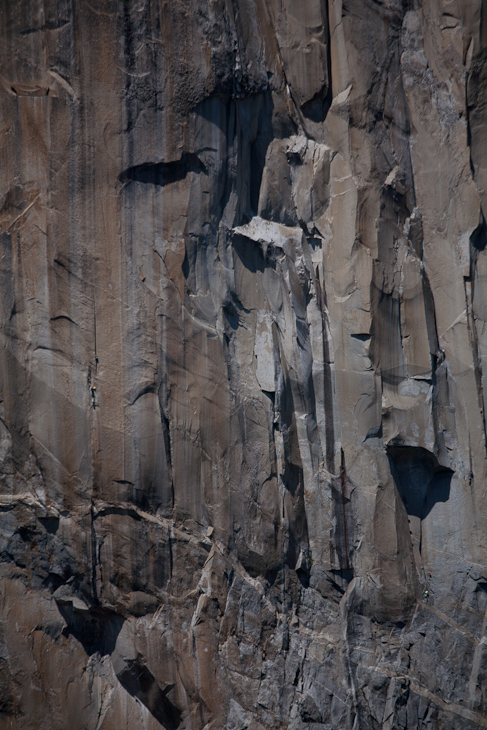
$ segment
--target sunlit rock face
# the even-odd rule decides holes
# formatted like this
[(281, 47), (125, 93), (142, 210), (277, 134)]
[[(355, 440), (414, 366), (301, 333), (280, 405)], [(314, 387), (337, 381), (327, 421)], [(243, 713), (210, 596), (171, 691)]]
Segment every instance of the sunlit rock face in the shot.
[(487, 498), (485, 406), (487, 351), (487, 6), (482, 0), (157, 0), (5, 0), (0, 3), (1, 256), (0, 261), (0, 727), (12, 730), (272, 730), (478, 729), (487, 727)]

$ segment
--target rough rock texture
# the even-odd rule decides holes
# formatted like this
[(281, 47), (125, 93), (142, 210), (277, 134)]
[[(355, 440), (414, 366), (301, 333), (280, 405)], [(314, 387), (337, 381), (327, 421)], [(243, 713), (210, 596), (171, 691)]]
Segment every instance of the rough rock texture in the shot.
[(485, 406), (487, 354), (487, 8), (485, 0), (128, 0), (1, 0), (0, 7), (1, 252), (0, 267), (0, 568), (0, 727), (12, 730), (190, 730), (487, 728), (487, 475)]

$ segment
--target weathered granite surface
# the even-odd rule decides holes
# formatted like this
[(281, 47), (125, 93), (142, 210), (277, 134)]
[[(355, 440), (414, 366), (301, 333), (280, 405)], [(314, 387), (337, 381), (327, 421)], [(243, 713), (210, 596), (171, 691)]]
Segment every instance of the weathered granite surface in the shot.
[(1, 254), (0, 263), (0, 727), (12, 730), (266, 730), (487, 729), (487, 500), (485, 396), (487, 385), (487, 2), (481, 0), (1, 0), (0, 5)]

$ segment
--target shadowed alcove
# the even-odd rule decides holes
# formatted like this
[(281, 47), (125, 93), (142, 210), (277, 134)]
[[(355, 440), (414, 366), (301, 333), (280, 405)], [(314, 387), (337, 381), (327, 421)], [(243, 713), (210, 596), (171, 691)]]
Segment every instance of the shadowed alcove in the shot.
[(451, 480), (454, 472), (450, 469), (441, 465), (433, 453), (421, 447), (403, 446), (387, 446), (387, 452), (392, 474), (408, 515), (425, 519), (437, 502), (445, 502), (449, 500)]

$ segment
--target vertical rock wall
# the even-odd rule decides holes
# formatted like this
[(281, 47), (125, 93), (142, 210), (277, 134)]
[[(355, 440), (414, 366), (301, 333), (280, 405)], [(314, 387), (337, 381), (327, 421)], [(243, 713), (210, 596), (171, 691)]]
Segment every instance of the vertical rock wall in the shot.
[(153, 730), (380, 729), (487, 728), (487, 560), (485, 380), (487, 369), (487, 7), (484, 0), (328, 0), (3, 0), (0, 4), (1, 255), (0, 260), (0, 726), (14, 730)]

